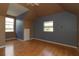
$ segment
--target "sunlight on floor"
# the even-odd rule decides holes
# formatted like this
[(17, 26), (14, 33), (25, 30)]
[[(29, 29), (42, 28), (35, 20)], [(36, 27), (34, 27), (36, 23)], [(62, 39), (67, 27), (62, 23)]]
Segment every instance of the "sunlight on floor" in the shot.
[(44, 49), (40, 55), (43, 56), (53, 56), (52, 52), (50, 50), (46, 49), (45, 50)]
[(14, 56), (14, 46), (12, 45), (6, 45), (5, 48), (5, 56)]

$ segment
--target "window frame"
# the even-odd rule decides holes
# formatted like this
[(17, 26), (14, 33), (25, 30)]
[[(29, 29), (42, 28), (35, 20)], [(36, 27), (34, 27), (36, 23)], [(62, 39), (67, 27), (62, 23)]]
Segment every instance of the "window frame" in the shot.
[[(12, 16), (9, 16), (9, 15), (5, 17), (5, 27), (6, 25), (6, 17), (9, 18), (10, 18), (14, 19), (13, 30), (14, 31), (7, 31), (10, 32), (15, 32), (15, 20), (16, 18)], [(6, 31), (6, 26), (5, 28), (5, 33)]]
[[(46, 32), (53, 32), (54, 30), (53, 26), (54, 24), (53, 20), (49, 21), (44, 21), (43, 24), (43, 31)], [(52, 25), (47, 25), (46, 27), (45, 23), (49, 23), (52, 22)], [(49, 28), (48, 27), (52, 29), (51, 31), (49, 30), (46, 31), (45, 28)]]

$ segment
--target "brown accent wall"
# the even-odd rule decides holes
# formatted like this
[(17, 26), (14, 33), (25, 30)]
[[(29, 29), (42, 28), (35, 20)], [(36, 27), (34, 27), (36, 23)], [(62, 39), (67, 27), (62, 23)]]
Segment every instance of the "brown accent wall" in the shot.
[(4, 21), (5, 23), (4, 16), (0, 16), (0, 45), (4, 44), (5, 40), (5, 26), (4, 23), (5, 25)]
[(0, 3), (0, 14), (1, 16), (5, 16), (6, 15), (7, 7), (8, 9), (8, 4), (6, 3)]
[(5, 42), (5, 38), (6, 40), (5, 35), (5, 19), (6, 13), (8, 6), (8, 4), (0, 4), (0, 45), (3, 45)]
[(30, 10), (26, 15), (24, 19), (24, 22), (25, 26), (23, 27), (27, 28), (30, 28), (32, 25), (32, 23), (37, 17), (34, 12), (35, 11)]
[[(33, 23), (36, 19), (37, 17), (34, 11), (33, 10), (29, 10), (24, 19), (24, 28), (32, 29), (31, 28)], [(30, 35), (31, 34), (34, 32), (30, 31)]]

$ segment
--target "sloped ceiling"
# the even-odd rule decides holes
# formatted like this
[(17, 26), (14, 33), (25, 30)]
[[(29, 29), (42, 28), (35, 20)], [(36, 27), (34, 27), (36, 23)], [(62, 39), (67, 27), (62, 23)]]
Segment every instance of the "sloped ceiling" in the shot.
[(63, 10), (62, 7), (57, 4), (53, 3), (55, 4), (47, 3), (40, 3), (39, 6), (33, 5), (35, 6), (24, 4), (20, 4), (30, 9), (35, 11), (36, 15), (40, 16), (44, 16), (57, 13), (60, 12), (64, 11)]
[(9, 4), (7, 12), (7, 15), (14, 16), (18, 16), (27, 11), (29, 10), (23, 6), (22, 6), (18, 4), (12, 3), (10, 4)]
[(59, 4), (64, 10), (72, 13), (78, 15), (79, 13), (79, 3), (62, 3), (64, 4)]
[(64, 10), (61, 8), (62, 7), (57, 4), (53, 4), (49, 3), (50, 4), (39, 4), (39, 6), (37, 6), (36, 5), (35, 10), (38, 16), (44, 16), (54, 14), (60, 12), (62, 12)]
[(50, 4), (46, 3), (48, 4), (42, 3), (44, 4), (40, 3), (39, 6), (33, 5), (29, 5), (31, 4), (27, 5), (26, 3), (22, 3), (24, 4), (20, 4), (23, 6), (30, 9), (30, 12), (28, 13), (26, 18), (25, 19), (27, 23), (26, 22), (26, 27), (33, 25), (32, 24), (36, 19), (37, 18), (40, 16), (44, 16), (54, 14), (60, 12), (67, 11), (76, 15), (78, 15), (79, 13), (79, 4), (63, 4), (65, 3), (61, 4), (59, 4), (53, 3), (55, 4), (51, 3), (52, 4), (48, 3)]
[[(44, 16), (44, 15), (54, 14), (54, 13), (57, 13), (63, 11), (64, 10), (75, 14), (79, 14), (79, 3), (62, 3), (62, 4), (53, 4), (52, 2), (51, 4), (49, 3), (49, 4), (44, 4), (44, 3), (42, 4), (42, 3), (39, 4), (39, 6), (31, 6), (31, 5), (28, 5), (26, 3), (21, 4), (20, 6), (22, 5), (23, 6), (26, 7), (26, 10), (28, 8), (34, 11), (35, 14), (39, 16)], [(19, 7), (18, 9), (16, 4), (14, 4), (15, 6), (12, 6), (10, 7), (11, 10), (13, 9), (17, 9), (20, 10), (20, 11), (15, 11), (16, 12), (8, 11), (7, 14), (14, 13), (14, 16), (16, 16), (21, 13), (21, 11), (23, 11), (24, 12), (25, 11), (25, 8), (21, 8)], [(0, 3), (0, 15), (4, 15), (5, 14), (5, 10), (7, 8), (7, 4)], [(22, 9), (22, 10), (20, 10), (20, 9)], [(15, 8), (12, 8), (15, 7)], [(20, 9), (19, 9), (20, 8)]]
[(0, 16), (5, 16), (7, 11), (8, 5), (9, 4), (4, 3), (0, 3)]
[(67, 11), (77, 15), (78, 13), (79, 15), (79, 3), (63, 3), (59, 4), (55, 3), (40, 3), (39, 6), (35, 6), (34, 4), (34, 6), (25, 4), (21, 4), (24, 6), (31, 9), (32, 8), (34, 8), (35, 11), (38, 16), (43, 16), (53, 14), (64, 11)]

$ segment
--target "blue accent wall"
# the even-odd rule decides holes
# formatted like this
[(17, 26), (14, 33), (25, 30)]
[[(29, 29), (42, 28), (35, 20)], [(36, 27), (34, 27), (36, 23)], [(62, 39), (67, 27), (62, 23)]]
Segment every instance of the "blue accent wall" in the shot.
[(26, 13), (24, 13), (16, 17), (16, 38), (19, 39), (24, 39), (24, 21), (23, 23), (24, 17)]
[[(47, 16), (39, 17), (35, 23), (33, 24), (32, 29), (34, 30), (32, 35), (31, 36), (31, 37), (36, 38), (42, 39), (45, 40), (57, 42), (71, 45), (76, 46), (77, 41), (76, 41), (77, 27), (76, 20), (77, 20), (75, 15), (72, 14), (67, 12), (63, 12), (59, 13), (52, 15)], [(53, 20), (54, 22), (54, 32), (44, 32), (43, 29), (43, 25), (44, 21), (50, 21)]]

